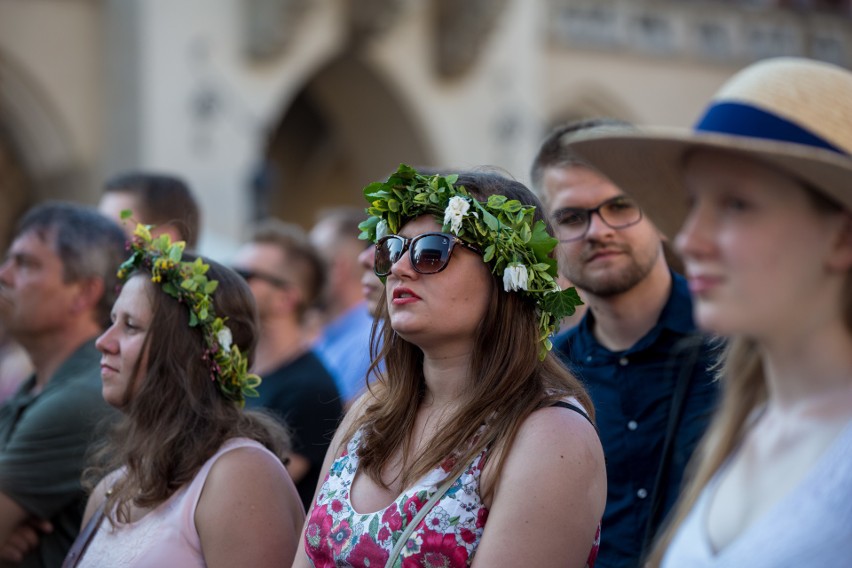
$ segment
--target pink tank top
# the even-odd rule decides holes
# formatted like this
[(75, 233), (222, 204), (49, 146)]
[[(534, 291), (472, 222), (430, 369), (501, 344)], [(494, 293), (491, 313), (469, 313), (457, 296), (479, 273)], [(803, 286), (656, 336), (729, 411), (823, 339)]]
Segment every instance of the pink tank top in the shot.
[[(236, 438), (226, 441), (213, 456), (205, 462), (191, 483), (181, 488), (166, 501), (135, 522), (114, 526), (105, 517), (77, 567), (84, 568), (114, 567), (131, 568), (161, 568), (171, 566), (184, 568), (205, 567), (199, 536), (194, 521), (196, 506), (210, 470), (219, 457), (232, 450), (244, 447), (256, 448), (266, 453), (277, 462), (276, 457), (258, 442), (244, 438)], [(112, 475), (122, 475), (120, 470)]]

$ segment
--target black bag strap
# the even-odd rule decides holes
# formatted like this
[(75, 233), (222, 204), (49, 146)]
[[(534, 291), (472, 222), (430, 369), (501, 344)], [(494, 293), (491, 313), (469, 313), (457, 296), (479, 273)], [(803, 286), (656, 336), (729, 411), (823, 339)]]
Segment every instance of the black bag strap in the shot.
[(105, 500), (96, 510), (83, 529), (78, 535), (63, 562), (60, 568), (74, 568), (83, 556), (86, 549), (103, 520)]
[[(692, 335), (685, 338), (678, 343), (676, 352), (669, 361), (669, 368), (679, 367), (672, 398), (660, 462), (651, 495), (650, 512), (644, 533), (640, 558), (645, 556), (655, 535), (654, 527), (658, 526), (661, 521), (665, 488), (668, 483), (668, 475), (673, 454), (674, 440), (683, 415), (687, 395), (693, 374), (703, 348), (705, 338), (700, 335)], [(683, 357), (678, 355), (686, 353)]]

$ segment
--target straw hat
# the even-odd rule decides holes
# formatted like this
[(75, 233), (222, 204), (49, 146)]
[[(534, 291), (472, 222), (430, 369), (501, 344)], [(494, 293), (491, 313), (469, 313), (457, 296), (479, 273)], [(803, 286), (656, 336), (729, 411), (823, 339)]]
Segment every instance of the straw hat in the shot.
[(672, 238), (676, 234), (689, 211), (680, 181), (686, 151), (700, 148), (725, 150), (759, 160), (804, 182), (852, 210), (852, 72), (834, 65), (801, 58), (775, 58), (757, 62), (734, 75), (713, 98), (704, 114), (692, 130), (652, 129), (637, 131), (605, 132), (590, 130), (587, 135), (575, 135), (565, 144), (623, 189), (636, 198), (663, 233)]

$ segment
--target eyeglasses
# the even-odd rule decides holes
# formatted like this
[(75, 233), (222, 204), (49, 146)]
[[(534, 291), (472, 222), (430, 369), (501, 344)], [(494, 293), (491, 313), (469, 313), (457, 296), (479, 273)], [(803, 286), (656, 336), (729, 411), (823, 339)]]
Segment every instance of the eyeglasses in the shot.
[(385, 277), (391, 272), (391, 268), (408, 249), (411, 264), (415, 271), (421, 274), (433, 274), (445, 270), (456, 243), (478, 254), (483, 254), (478, 248), (463, 241), (454, 235), (443, 233), (425, 233), (409, 239), (398, 235), (389, 235), (381, 238), (376, 244), (374, 272), (381, 277)]
[(264, 281), (278, 288), (287, 288), (291, 286), (289, 282), (281, 278), (271, 275), (240, 268), (233, 268), (234, 272), (240, 275), (247, 282), (254, 279)]
[(597, 213), (603, 222), (612, 229), (622, 229), (638, 223), (642, 218), (642, 210), (634, 200), (625, 195), (620, 195), (605, 201), (594, 208), (574, 208), (570, 207), (557, 210), (552, 216), (553, 223), (556, 225), (558, 236), (561, 242), (569, 242), (579, 240), (585, 236), (589, 228), (592, 214)]

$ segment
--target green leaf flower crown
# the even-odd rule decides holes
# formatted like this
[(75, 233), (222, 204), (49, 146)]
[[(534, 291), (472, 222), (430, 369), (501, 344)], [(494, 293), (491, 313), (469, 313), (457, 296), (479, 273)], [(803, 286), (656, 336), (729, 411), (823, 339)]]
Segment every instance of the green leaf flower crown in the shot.
[(366, 210), (370, 217), (360, 224), (360, 238), (374, 242), (388, 234), (395, 234), (405, 222), (425, 214), (433, 214), (442, 226), (442, 231), (451, 233), (483, 250), (483, 261), (489, 265), (493, 274), (502, 279), (505, 291), (515, 291), (536, 304), (539, 316), (540, 359), (544, 358), (552, 346), (551, 339), (561, 319), (574, 313), (577, 305), (583, 304), (575, 289), (561, 290), (557, 282), (557, 262), (550, 256), (559, 241), (549, 235), (542, 220), (534, 221), (535, 208), (499, 195), (492, 195), (484, 202), (476, 200), (463, 185), (455, 186), (458, 175), (440, 176), (425, 176), (403, 163), (386, 182), (375, 182), (364, 188), (364, 195), (370, 205)]
[[(132, 240), (127, 245), (132, 254), (118, 269), (118, 278), (123, 282), (135, 271), (143, 270), (151, 274), (151, 282), (161, 284), (164, 292), (186, 306), (189, 311), (189, 327), (200, 327), (205, 344), (204, 359), (209, 363), (211, 380), (215, 381), (223, 395), (228, 399), (244, 407), (246, 397), (258, 397), (257, 387), (262, 383), (260, 377), (248, 372), (248, 359), (233, 342), (232, 335), (223, 318), (216, 316), (211, 296), (218, 288), (218, 281), (209, 279), (206, 274), (210, 266), (197, 257), (193, 262), (181, 261), (185, 245), (183, 241), (172, 243), (169, 236), (164, 234), (153, 239), (150, 230), (153, 226), (137, 224)], [(129, 216), (128, 212), (122, 212), (122, 218)]]

